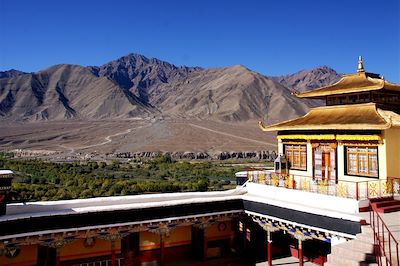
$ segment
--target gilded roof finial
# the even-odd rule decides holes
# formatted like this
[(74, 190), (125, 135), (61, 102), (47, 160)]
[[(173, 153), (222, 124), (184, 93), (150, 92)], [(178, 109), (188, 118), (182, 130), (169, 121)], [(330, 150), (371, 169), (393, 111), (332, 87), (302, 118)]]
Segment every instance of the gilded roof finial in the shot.
[(357, 71), (358, 73), (362, 72), (366, 72), (364, 70), (362, 56), (359, 56), (358, 61), (358, 67)]

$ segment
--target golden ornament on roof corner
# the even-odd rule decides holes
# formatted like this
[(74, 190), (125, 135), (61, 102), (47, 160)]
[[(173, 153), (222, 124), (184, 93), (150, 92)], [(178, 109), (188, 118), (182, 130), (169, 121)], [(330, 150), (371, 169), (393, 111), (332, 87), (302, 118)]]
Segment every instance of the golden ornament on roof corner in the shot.
[(358, 61), (358, 66), (357, 71), (358, 73), (363, 72), (365, 72), (363, 65), (363, 63), (362, 56), (359, 56)]

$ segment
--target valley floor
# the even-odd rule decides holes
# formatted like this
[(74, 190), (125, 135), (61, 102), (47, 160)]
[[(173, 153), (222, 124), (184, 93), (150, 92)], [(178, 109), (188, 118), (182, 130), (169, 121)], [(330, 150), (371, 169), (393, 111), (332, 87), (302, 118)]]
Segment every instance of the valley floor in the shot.
[(274, 134), (262, 132), (258, 127), (257, 121), (251, 121), (243, 123), (229, 123), (201, 120), (167, 119), (157, 119), (148, 120), (112, 120), (90, 121), (60, 121), (25, 123), (7, 122), (2, 120), (0, 130), (0, 151), (10, 151), (22, 148), (27, 155), (38, 156), (72, 156), (78, 154), (106, 154), (124, 152), (132, 152), (163, 151), (173, 152), (198, 151), (210, 153), (224, 151), (247, 151), (276, 150), (276, 139)]

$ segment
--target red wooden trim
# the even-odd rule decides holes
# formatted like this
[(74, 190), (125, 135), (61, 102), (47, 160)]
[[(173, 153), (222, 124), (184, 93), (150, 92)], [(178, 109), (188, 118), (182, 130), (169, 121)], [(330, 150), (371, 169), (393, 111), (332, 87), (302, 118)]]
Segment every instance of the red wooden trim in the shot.
[(361, 207), (359, 208), (359, 212), (366, 212), (370, 211), (370, 207), (368, 206), (366, 207)]
[(31, 260), (27, 261), (23, 261), (11, 263), (8, 263), (1, 266), (14, 266), (29, 265), (36, 265), (37, 263), (37, 261), (35, 260)]
[[(105, 256), (110, 254), (111, 253), (107, 250), (102, 250), (104, 251), (91, 252), (87, 253), (75, 254), (70, 255), (60, 256), (60, 258), (62, 261), (65, 260), (69, 260), (69, 259), (77, 257), (78, 259), (82, 257), (84, 254), (85, 258), (87, 255), (88, 257), (93, 256)], [(116, 254), (117, 253), (120, 253), (121, 250), (119, 249), (115, 249)]]
[(165, 242), (165, 247), (172, 247), (185, 245), (189, 245), (191, 244), (191, 240), (185, 240), (183, 241), (169, 242)]
[[(191, 244), (191, 240), (182, 240), (184, 241), (169, 242), (165, 242), (164, 246), (167, 247), (173, 247), (187, 245)], [(154, 244), (145, 245), (141, 245), (140, 248), (140, 250), (151, 250), (158, 249), (160, 248), (160, 244), (158, 244), (154, 243)]]
[(226, 239), (230, 239), (230, 237), (234, 234), (230, 234), (228, 235), (219, 236), (211, 237), (207, 237), (208, 242), (209, 241), (220, 240)]

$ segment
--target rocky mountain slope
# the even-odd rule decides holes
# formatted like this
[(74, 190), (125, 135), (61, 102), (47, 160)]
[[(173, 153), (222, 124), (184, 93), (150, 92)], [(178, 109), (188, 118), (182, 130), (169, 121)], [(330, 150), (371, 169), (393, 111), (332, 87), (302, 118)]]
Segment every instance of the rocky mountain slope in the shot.
[[(336, 82), (340, 79), (340, 75), (334, 70), (326, 66), (318, 67), (310, 70), (304, 70), (297, 72), (293, 74), (276, 77), (272, 77), (272, 79), (286, 87), (299, 92), (310, 90), (324, 86), (332, 84)], [(306, 99), (302, 100), (309, 106), (312, 107), (320, 106), (325, 104), (325, 102), (321, 100), (315, 100)]]
[(110, 62), (99, 67), (90, 67), (93, 73), (99, 77), (105, 77), (117, 83), (122, 89), (135, 95), (144, 103), (149, 103), (150, 99), (148, 93), (150, 89), (156, 87), (173, 82), (174, 81), (184, 79), (192, 72), (197, 70), (201, 70), (200, 68), (182, 67), (178, 67), (163, 61), (153, 58), (150, 59), (138, 54), (130, 54)]
[(36, 73), (16, 73), (0, 79), (0, 118), (11, 120), (27, 120), (31, 121), (42, 120), (128, 118), (168, 117), (177, 118), (194, 118), (236, 122), (258, 119), (274, 122), (304, 114), (308, 109), (307, 104), (291, 95), (290, 88), (302, 86), (313, 87), (330, 83), (336, 78), (337, 73), (328, 68), (320, 68), (309, 71), (304, 71), (288, 76), (269, 78), (239, 65), (223, 68), (204, 69), (196, 67), (179, 67), (154, 58), (150, 59), (138, 54), (130, 54), (101, 66), (84, 67), (75, 65), (56, 65)]
[(10, 70), (4, 71), (0, 71), (0, 78), (8, 78), (15, 77), (21, 75), (26, 74), (27, 73), (18, 70), (12, 69)]
[(340, 75), (334, 70), (326, 66), (318, 67), (311, 70), (304, 70), (297, 72), (293, 74), (276, 77), (272, 77), (272, 79), (285, 86), (289, 88), (292, 88), (300, 92), (332, 84), (340, 79)]
[(37, 73), (21, 75), (11, 78), (0, 79), (0, 113), (3, 117), (18, 120), (57, 120), (77, 118), (91, 118), (95, 119), (140, 116), (154, 112), (152, 108), (144, 104), (136, 97), (125, 94), (118, 84), (105, 77), (97, 77), (87, 68), (75, 65), (56, 65)]
[(307, 105), (294, 97), (290, 94), (290, 90), (268, 78), (239, 65), (225, 68), (216, 68), (193, 72), (184, 80), (178, 80), (173, 82), (162, 88), (164, 93), (158, 90), (152, 91), (153, 99), (153, 103), (160, 106), (165, 114), (173, 116), (191, 116), (205, 118), (209, 118), (222, 121), (245, 121), (253, 119), (261, 119), (275, 122), (279, 120), (283, 117), (293, 117), (297, 115), (302, 114), (308, 109)]

